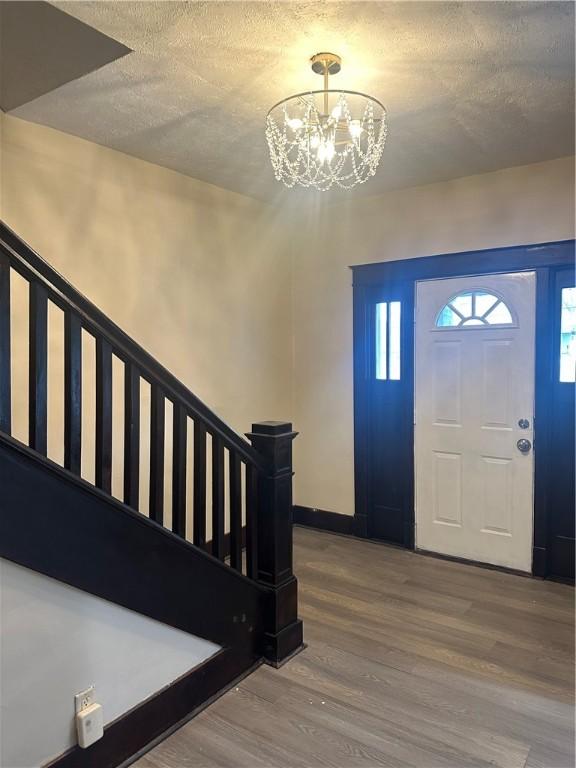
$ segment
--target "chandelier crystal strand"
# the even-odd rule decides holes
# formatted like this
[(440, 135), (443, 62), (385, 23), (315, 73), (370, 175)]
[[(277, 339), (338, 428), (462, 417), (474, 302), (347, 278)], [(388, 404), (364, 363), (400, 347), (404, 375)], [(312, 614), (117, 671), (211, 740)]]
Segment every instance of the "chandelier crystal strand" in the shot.
[(266, 136), (275, 177), (289, 188), (298, 185), (326, 191), (334, 185), (344, 189), (349, 189), (375, 175), (381, 159), (387, 135), (386, 110), (380, 102), (371, 96), (353, 91), (331, 90), (327, 87), (329, 75), (340, 71), (340, 58), (332, 54), (318, 54), (312, 58), (314, 71), (324, 76), (325, 88), (321, 91), (312, 91), (295, 95), (281, 101), (270, 110), (266, 119)]

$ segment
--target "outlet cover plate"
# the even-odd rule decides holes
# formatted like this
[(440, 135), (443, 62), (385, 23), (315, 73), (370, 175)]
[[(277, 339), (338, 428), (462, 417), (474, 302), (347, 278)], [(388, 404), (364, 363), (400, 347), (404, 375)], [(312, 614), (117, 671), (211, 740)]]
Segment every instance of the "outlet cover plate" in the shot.
[(74, 696), (75, 706), (75, 713), (77, 714), (88, 707), (95, 703), (95, 686), (93, 685), (87, 689), (79, 693)]

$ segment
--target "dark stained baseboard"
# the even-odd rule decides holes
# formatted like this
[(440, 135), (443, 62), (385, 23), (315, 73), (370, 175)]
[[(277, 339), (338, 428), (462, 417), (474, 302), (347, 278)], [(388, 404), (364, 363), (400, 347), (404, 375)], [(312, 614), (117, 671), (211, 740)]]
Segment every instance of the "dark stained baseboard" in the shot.
[[(359, 529), (357, 517), (342, 515), (337, 513), (296, 505), (293, 508), (293, 520), (294, 524), (343, 535), (366, 538), (375, 543), (396, 548), (407, 549), (417, 554), (447, 561), (451, 561), (497, 571), (528, 577), (534, 576), (542, 578), (541, 569), (536, 563), (536, 552), (535, 556), (534, 569), (532, 574), (505, 567), (424, 550), (405, 547), (401, 544), (378, 538), (368, 537)], [(548, 576), (549, 579), (566, 583), (573, 584), (574, 582), (571, 578)]]
[(293, 520), (294, 524), (310, 527), (346, 535), (353, 535), (353, 529), (354, 517), (309, 507), (296, 505), (293, 508)]
[(129, 765), (162, 740), (256, 668), (261, 662), (246, 654), (223, 649), (164, 689), (105, 727), (103, 738), (87, 749), (75, 746), (48, 764), (45, 768), (116, 768)]

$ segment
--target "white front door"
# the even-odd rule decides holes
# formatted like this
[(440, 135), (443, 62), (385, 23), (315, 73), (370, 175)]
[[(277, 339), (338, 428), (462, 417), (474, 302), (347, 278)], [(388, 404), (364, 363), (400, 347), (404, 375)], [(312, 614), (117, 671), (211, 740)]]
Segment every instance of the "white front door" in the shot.
[(535, 272), (516, 273), (424, 281), (417, 283), (415, 342), (415, 461), (416, 547), (421, 549), (530, 572), (532, 567), (533, 509), (533, 444)]

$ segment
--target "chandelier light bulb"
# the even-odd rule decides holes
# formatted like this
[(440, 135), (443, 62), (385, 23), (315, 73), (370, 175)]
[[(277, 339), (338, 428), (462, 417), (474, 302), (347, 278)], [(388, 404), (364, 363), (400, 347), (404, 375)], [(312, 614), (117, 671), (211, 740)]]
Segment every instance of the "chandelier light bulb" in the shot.
[(352, 138), (358, 139), (362, 134), (364, 129), (361, 124), (360, 120), (354, 119), (350, 121), (349, 128), (349, 132)]
[(295, 131), (300, 129), (303, 125), (303, 121), (299, 118), (290, 118), (292, 119), (287, 119), (287, 123), (290, 128)]
[(324, 89), (305, 92), (284, 99), (271, 108), (266, 119), (266, 136), (275, 177), (289, 187), (300, 186), (326, 191), (333, 186), (349, 189), (375, 175), (381, 159), (387, 135), (386, 111), (382, 104), (372, 96), (354, 91), (334, 90), (329, 89), (329, 77), (340, 72), (341, 60), (334, 53), (320, 53), (312, 57), (312, 70), (324, 77)]

